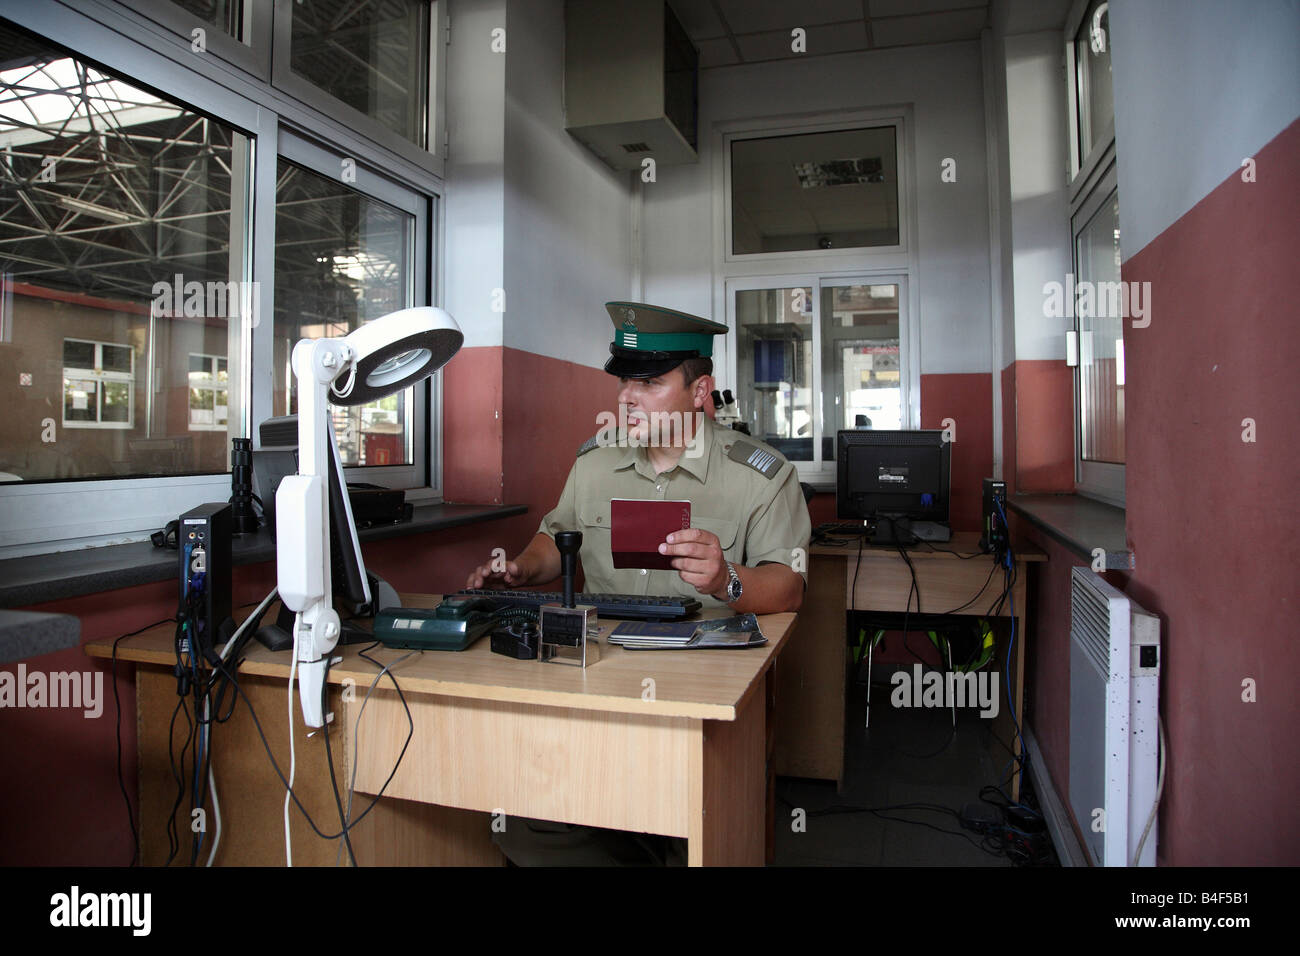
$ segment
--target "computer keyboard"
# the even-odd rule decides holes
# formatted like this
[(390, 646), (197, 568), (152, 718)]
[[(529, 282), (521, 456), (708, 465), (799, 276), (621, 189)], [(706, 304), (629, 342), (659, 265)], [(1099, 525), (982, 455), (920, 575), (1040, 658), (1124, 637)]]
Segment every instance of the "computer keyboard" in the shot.
[[(683, 619), (699, 611), (702, 606), (700, 600), (675, 596), (596, 593), (574, 593), (575, 604), (594, 605), (600, 617), (661, 621), (667, 621)], [(497, 602), (504, 607), (534, 607), (549, 603), (563, 603), (563, 593), (526, 590), (464, 589), (456, 593), (460, 595), (485, 597)]]

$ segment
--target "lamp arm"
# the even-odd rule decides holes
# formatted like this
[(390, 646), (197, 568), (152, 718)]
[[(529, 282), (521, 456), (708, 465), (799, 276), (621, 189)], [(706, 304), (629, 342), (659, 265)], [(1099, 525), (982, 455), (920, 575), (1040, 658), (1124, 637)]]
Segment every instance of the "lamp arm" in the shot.
[(321, 705), (326, 659), (338, 642), (341, 624), (332, 602), (327, 468), (332, 467), (331, 445), (334, 440), (328, 417), (328, 388), (353, 362), (353, 351), (339, 339), (301, 340), (293, 349), (292, 364), (298, 386), (299, 473), (282, 481), (276, 497), (277, 519), (277, 573), (280, 595), (286, 606), (300, 615), (294, 637), (304, 721), (310, 727), (322, 727), (326, 719)]

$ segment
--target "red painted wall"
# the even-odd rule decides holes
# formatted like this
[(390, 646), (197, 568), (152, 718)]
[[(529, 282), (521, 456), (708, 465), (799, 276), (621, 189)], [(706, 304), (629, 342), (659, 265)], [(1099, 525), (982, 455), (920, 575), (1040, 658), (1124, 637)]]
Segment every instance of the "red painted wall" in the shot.
[[(1063, 360), (1018, 360), (1008, 367), (1012, 380), (1010, 402), (1007, 401), (1004, 371), (1004, 457), (1004, 474), (1008, 475), (1009, 493), (1074, 493), (1073, 373)], [(1006, 422), (1007, 408), (1012, 409), (1013, 423), (1008, 429)], [(1008, 436), (1013, 445), (1007, 449)]]
[(951, 448), (950, 524), (955, 531), (977, 531), (981, 528), (982, 483), (983, 477), (992, 477), (992, 382), (987, 373), (921, 375), (921, 428), (942, 430), (944, 418), (955, 421), (955, 439)]
[[(1125, 281), (1151, 281), (1151, 326), (1125, 330), (1128, 415), (1127, 515), (1129, 540), (1137, 561), (1127, 593), (1163, 620), (1162, 708), (1171, 750), (1160, 833), (1162, 862), (1178, 865), (1297, 864), (1300, 860), (1300, 770), (1297, 621), (1300, 610), (1300, 505), (1296, 504), (1300, 457), (1296, 431), (1300, 337), (1293, 276), (1300, 231), (1300, 123), (1296, 121), (1255, 154), (1259, 181), (1245, 184), (1234, 174), (1122, 266)], [(1242, 681), (1257, 681), (1257, 702), (1242, 702)], [(1256, 422), (1256, 441), (1242, 441), (1244, 418)]]

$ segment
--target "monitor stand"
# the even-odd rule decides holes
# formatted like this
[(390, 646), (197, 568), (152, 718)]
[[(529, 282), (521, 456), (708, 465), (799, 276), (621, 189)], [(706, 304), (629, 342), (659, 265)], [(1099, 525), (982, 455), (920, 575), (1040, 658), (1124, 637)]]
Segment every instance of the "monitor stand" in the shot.
[(872, 528), (870, 543), (875, 545), (904, 546), (915, 544), (917, 540), (911, 529), (911, 520), (901, 515), (877, 515)]

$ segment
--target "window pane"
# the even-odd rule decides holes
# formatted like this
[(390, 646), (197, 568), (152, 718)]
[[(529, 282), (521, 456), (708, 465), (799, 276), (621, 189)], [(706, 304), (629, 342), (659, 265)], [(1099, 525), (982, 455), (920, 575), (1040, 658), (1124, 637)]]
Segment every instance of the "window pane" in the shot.
[(98, 381), (83, 379), (64, 379), (64, 422), (93, 422), (97, 420), (98, 408)]
[[(0, 470), (28, 480), (226, 472), (229, 442), (225, 432), (193, 437), (188, 431), (189, 354), (226, 354), (239, 335), (235, 278), (243, 274), (244, 197), (232, 205), (231, 172), (247, 182), (249, 139), (233, 129), (128, 83), (0, 24), (0, 44), (7, 52), (0, 73), (0, 267), (12, 296), (12, 344), (0, 349), (0, 381), (30, 381), (0, 420)], [(43, 442), (40, 421), (61, 403), (63, 414), (56, 442)]]
[[(364, 323), (410, 305), (413, 217), (353, 191), (336, 182), (281, 159), (278, 172), (275, 274), (275, 370), (273, 406), (275, 415), (297, 413), (296, 382), (288, 366), (293, 347), (301, 338), (340, 337)], [(336, 436), (344, 465), (411, 464), (413, 388), (400, 393), (367, 406), (332, 406)]]
[(812, 322), (813, 304), (811, 287), (736, 291), (736, 310), (738, 337), (738, 399), (741, 411), (749, 424), (751, 434), (771, 444), (792, 460), (812, 460), (813, 439), (812, 398)]
[(1074, 42), (1076, 68), (1077, 100), (1077, 121), (1080, 162), (1084, 161), (1111, 127), (1113, 120), (1113, 102), (1109, 21), (1107, 0), (1092, 0)]
[(130, 422), (130, 412), (131, 386), (127, 383), (112, 381), (102, 382), (101, 422)]
[(96, 368), (96, 346), (92, 343), (65, 339), (63, 347), (63, 365), (68, 368), (92, 370)]
[(245, 17), (243, 0), (171, 0), (175, 4), (201, 20), (220, 29), (228, 35), (242, 41), (245, 37)]
[(822, 460), (834, 459), (834, 441), (837, 430), (857, 427), (895, 431), (903, 427), (899, 340), (899, 285), (892, 283), (877, 284), (821, 285), (821, 335), (823, 358), (824, 415)]
[(317, 87), (421, 147), (426, 145), (428, 70), (429, 5), (421, 0), (317, 0), (292, 5), (291, 69)]
[(103, 371), (113, 371), (130, 373), (133, 369), (133, 353), (130, 346), (118, 346), (105, 344), (101, 346), (102, 366)]
[(886, 127), (739, 140), (731, 143), (732, 245), (734, 255), (898, 245), (899, 239), (897, 154), (895, 127)]
[(1124, 407), (1122, 294), (1119, 290), (1120, 270), (1118, 195), (1113, 193), (1082, 229), (1075, 242), (1080, 293), (1076, 306), (1080, 334), (1079, 397), (1081, 456), (1084, 460), (1124, 463)]

